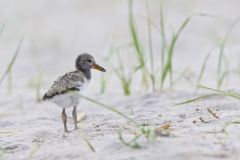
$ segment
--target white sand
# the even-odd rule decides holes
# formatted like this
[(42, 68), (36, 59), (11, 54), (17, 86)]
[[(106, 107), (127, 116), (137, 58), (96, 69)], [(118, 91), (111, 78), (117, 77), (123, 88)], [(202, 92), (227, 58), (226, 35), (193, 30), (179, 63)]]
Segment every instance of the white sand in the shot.
[[(210, 49), (217, 46), (218, 42), (223, 38), (231, 24), (240, 14), (240, 1), (234, 0), (184, 0), (180, 1), (168, 0), (165, 7), (167, 18), (167, 32), (170, 37), (174, 27), (175, 31), (186, 17), (195, 13), (204, 12), (218, 17), (215, 18), (197, 18), (190, 22), (176, 46), (173, 62), (175, 80), (185, 68), (189, 68), (186, 76), (175, 85), (175, 92), (150, 94), (139, 87), (140, 80), (138, 75), (133, 78), (134, 83), (132, 87), (134, 94), (129, 97), (122, 96), (120, 83), (114, 74), (112, 66), (117, 67), (115, 59), (105, 64), (103, 59), (108, 54), (111, 44), (116, 44), (115, 48), (130, 42), (127, 14), (127, 1), (98, 0), (75, 0), (71, 1), (47, 0), (36, 1), (22, 0), (14, 0), (10, 1), (0, 0), (0, 24), (4, 23), (4, 18), (8, 17), (8, 23), (0, 39), (0, 74), (4, 71), (13, 54), (20, 35), (24, 31), (26, 38), (20, 54), (13, 68), (13, 87), (12, 94), (8, 94), (6, 80), (0, 87), (0, 160), (24, 160), (28, 159), (41, 160), (68, 160), (72, 159), (107, 160), (194, 160), (240, 160), (240, 126), (231, 122), (240, 123), (239, 101), (232, 99), (220, 97), (212, 97), (202, 102), (179, 106), (174, 104), (200, 95), (194, 92), (195, 88), (190, 84), (189, 80), (195, 83), (205, 56)], [(103, 95), (99, 94), (101, 86), (99, 80), (102, 73), (94, 72), (93, 80), (89, 88), (87, 95), (100, 101), (114, 106), (141, 124), (158, 128), (168, 123), (170, 124), (169, 132), (175, 136), (158, 136), (156, 141), (152, 144), (148, 144), (145, 139), (140, 139), (141, 149), (132, 149), (122, 144), (118, 138), (118, 133), (120, 129), (126, 139), (132, 138), (137, 130), (121, 117), (107, 110), (84, 100), (77, 111), (87, 113), (87, 118), (79, 123), (79, 130), (67, 134), (63, 133), (63, 127), (61, 117), (61, 109), (50, 103), (36, 103), (35, 90), (33, 82), (41, 73), (42, 77), (41, 93), (44, 93), (54, 80), (61, 74), (74, 69), (73, 61), (80, 52), (88, 52), (93, 54), (99, 63), (106, 67), (108, 71), (106, 76), (107, 86), (107, 92)], [(239, 65), (240, 51), (239, 42), (240, 32), (238, 24), (230, 36), (226, 50), (226, 54), (229, 61), (231, 73), (238, 73), (236, 70)], [(219, 51), (215, 50), (212, 55), (207, 66), (207, 70), (202, 83), (214, 88), (216, 84), (216, 70)], [(134, 6), (138, 26), (138, 30), (141, 34), (142, 42), (147, 44), (144, 0)], [(236, 74), (232, 74), (224, 84), (222, 89), (232, 89), (239, 90), (239, 78)], [(154, 50), (156, 62), (160, 67), (159, 43), (160, 35), (159, 31), (154, 30)], [(152, 0), (151, 5), (151, 15), (158, 26), (159, 23), (159, 5), (158, 0)], [(134, 56), (130, 50), (122, 53), (124, 64), (133, 66), (132, 60)], [(85, 136), (95, 148), (96, 152), (92, 152), (84, 140)], [(73, 122), (69, 118), (68, 125), (69, 129), (74, 129)], [(209, 113), (208, 109), (215, 113), (219, 119)], [(67, 115), (71, 116), (71, 110)], [(208, 123), (202, 122), (201, 118)]]
[[(111, 103), (113, 105), (117, 105), (119, 109), (135, 120), (147, 126), (149, 125), (157, 128), (169, 121), (171, 125), (169, 129), (173, 137), (157, 137), (157, 139), (153, 144), (149, 144), (143, 139), (140, 140), (141, 149), (133, 149), (126, 146), (121, 143), (118, 138), (118, 131), (122, 130), (124, 137), (128, 138), (132, 137), (136, 130), (123, 119), (117, 115), (90, 103), (83, 102), (79, 110), (87, 113), (87, 118), (78, 124), (81, 129), (64, 135), (62, 123), (60, 116), (60, 109), (48, 103), (41, 104), (37, 104), (31, 101), (26, 102), (28, 107), (22, 109), (22, 114), (17, 114), (21, 110), (12, 103), (6, 104), (1, 108), (10, 109), (16, 109), (16, 115), (8, 116), (1, 118), (0, 126), (2, 131), (8, 131), (12, 133), (0, 133), (0, 146), (3, 159), (26, 159), (30, 156), (33, 159), (37, 160), (50, 159), (54, 160), (61, 159), (110, 159), (159, 159), (184, 160), (188, 159), (199, 160), (221, 159), (228, 160), (238, 159), (240, 155), (239, 132), (240, 126), (236, 124), (227, 125), (227, 123), (234, 121), (239, 121), (240, 112), (237, 112), (239, 107), (238, 102), (230, 99), (219, 97), (214, 97), (203, 102), (181, 106), (176, 106), (173, 104), (189, 98), (192, 94), (181, 92), (167, 94), (150, 94), (142, 96), (125, 98), (121, 98)], [(88, 139), (96, 149), (96, 153), (92, 152), (83, 139), (84, 137)], [(207, 111), (208, 108), (215, 113), (220, 119), (216, 118)], [(69, 129), (73, 129), (72, 120), (68, 120)], [(209, 123), (204, 123), (199, 120), (201, 117)], [(99, 100), (104, 99), (101, 97), (95, 97)], [(40, 148), (36, 149), (39, 144)]]

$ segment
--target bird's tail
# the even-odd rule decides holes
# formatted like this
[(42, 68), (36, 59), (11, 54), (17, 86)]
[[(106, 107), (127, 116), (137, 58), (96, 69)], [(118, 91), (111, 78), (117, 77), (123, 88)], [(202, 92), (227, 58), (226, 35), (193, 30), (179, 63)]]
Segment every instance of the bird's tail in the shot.
[(45, 101), (49, 99), (50, 97), (46, 94), (44, 94), (44, 96), (42, 98), (43, 101)]

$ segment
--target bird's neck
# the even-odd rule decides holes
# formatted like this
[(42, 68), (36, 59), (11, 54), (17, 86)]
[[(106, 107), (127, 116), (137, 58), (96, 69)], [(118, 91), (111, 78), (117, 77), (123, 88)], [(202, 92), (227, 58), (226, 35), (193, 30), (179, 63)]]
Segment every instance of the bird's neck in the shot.
[(91, 70), (89, 69), (85, 69), (82, 68), (78, 70), (81, 71), (85, 77), (89, 80), (91, 79)]

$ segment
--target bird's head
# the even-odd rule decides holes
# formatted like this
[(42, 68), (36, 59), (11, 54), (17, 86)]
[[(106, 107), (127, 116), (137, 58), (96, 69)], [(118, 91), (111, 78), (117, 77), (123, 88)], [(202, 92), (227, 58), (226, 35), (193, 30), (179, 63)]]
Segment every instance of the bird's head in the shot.
[(103, 72), (106, 72), (106, 70), (101, 66), (96, 63), (94, 57), (89, 54), (85, 53), (84, 54), (80, 54), (77, 58), (75, 63), (77, 70), (82, 71), (86, 71), (91, 69), (95, 69)]

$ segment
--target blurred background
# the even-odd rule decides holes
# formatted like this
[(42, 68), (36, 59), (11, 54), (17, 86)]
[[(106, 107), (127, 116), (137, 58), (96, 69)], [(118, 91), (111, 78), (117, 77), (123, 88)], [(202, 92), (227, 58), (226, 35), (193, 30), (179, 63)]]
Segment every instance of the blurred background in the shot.
[[(109, 71), (105, 74), (94, 71), (90, 92), (95, 94), (102, 93), (130, 94), (145, 93), (154, 91), (187, 90), (194, 91), (193, 87), (197, 86), (200, 73), (206, 59), (207, 59), (204, 74), (201, 79), (201, 84), (209, 85), (215, 88), (218, 82), (223, 84), (218, 88), (226, 88), (235, 89), (239, 88), (240, 47), (239, 43), (240, 31), (237, 19), (240, 15), (240, 0), (180, 0), (167, 0), (163, 1), (155, 0), (148, 1), (142, 0), (133, 1), (121, 0), (73, 0), (69, 1), (63, 0), (43, 0), (39, 1), (23, 0), (0, 0), (0, 25), (2, 29), (0, 37), (0, 77), (4, 74), (15, 52), (22, 35), (24, 35), (24, 40), (18, 55), (10, 71), (0, 85), (0, 99), (5, 99), (4, 95), (26, 96), (34, 98), (36, 93), (40, 97), (57, 77), (69, 71), (75, 70), (74, 61), (78, 54), (86, 52), (92, 54), (98, 63), (104, 66)], [(163, 74), (162, 53), (163, 42), (161, 30), (161, 11), (164, 18), (165, 33), (167, 44), (164, 64), (167, 64), (168, 49), (174, 36), (187, 18), (193, 16), (184, 28), (175, 45), (172, 59), (173, 85), (171, 85), (167, 77), (162, 87)], [(131, 15), (138, 41), (142, 52), (146, 70), (145, 81), (142, 75), (143, 68), (139, 68), (138, 51), (131, 27)], [(219, 61), (222, 61), (222, 67), (219, 71)], [(224, 58), (219, 60), (222, 50)], [(206, 58), (209, 52), (211, 57)], [(151, 86), (154, 81), (155, 87)]]

